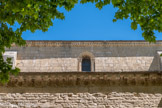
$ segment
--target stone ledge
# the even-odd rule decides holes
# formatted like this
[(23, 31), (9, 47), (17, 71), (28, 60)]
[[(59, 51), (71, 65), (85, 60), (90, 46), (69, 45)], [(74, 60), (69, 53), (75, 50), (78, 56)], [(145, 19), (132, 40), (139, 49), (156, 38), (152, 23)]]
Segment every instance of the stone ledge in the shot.
[(119, 86), (123, 85), (130, 86), (130, 85), (137, 86), (148, 86), (148, 85), (152, 86), (158, 85), (156, 86), (162, 85), (162, 73), (156, 72), (120, 72), (122, 73), (116, 72), (72, 72), (50, 73), (46, 72), (42, 73), (37, 72), (33, 73), (22, 73), (22, 72), (17, 76), (11, 76), (10, 81), (9, 83), (5, 85), (1, 85), (1, 86), (8, 87), (61, 87), (80, 86), (90, 87), (97, 86)]

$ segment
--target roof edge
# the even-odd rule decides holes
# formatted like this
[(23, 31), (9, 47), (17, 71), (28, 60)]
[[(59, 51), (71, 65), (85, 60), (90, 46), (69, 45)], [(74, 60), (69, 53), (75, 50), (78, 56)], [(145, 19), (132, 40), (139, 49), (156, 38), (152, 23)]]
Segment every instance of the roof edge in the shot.
[[(26, 43), (25, 47), (62, 47), (66, 46), (77, 47), (92, 47), (90, 46), (96, 47), (100, 47), (105, 46), (103, 47), (116, 46), (143, 46), (162, 46), (162, 40), (159, 40), (155, 43), (150, 43), (146, 41), (142, 40), (75, 40), (77, 41), (71, 40), (73, 41), (67, 40), (27, 40), (27, 45)], [(18, 48), (18, 46), (13, 44), (12, 47), (17, 46)]]

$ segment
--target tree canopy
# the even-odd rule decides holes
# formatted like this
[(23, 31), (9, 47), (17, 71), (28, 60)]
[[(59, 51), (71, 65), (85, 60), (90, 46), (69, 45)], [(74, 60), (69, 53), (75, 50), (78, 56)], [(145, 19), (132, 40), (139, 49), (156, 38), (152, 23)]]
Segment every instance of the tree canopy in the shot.
[[(4, 83), (5, 82), (9, 81), (9, 75), (12, 74), (16, 74), (20, 71), (18, 68), (12, 69), (12, 67), (11, 60), (4, 61), (2, 56), (5, 51), (5, 48), (10, 48), (13, 43), (20, 46), (23, 45), (25, 45), (25, 41), (23, 40), (21, 36), (24, 31), (29, 30), (32, 32), (35, 32), (33, 31), (38, 30), (47, 31), (49, 27), (53, 25), (52, 20), (54, 20), (56, 18), (60, 19), (64, 19), (64, 14), (58, 11), (58, 7), (63, 7), (68, 11), (70, 11), (78, 1), (76, 0), (0, 0), (0, 81)], [(19, 27), (14, 31), (12, 27), (16, 22), (21, 26)]]
[[(0, 81), (3, 82), (7, 82), (9, 79), (9, 75), (12, 74), (16, 74), (20, 71), (18, 68), (12, 69), (12, 65), (11, 60), (4, 61), (2, 56), (5, 51), (5, 48), (10, 48), (13, 43), (20, 46), (25, 45), (25, 41), (23, 40), (21, 36), (24, 31), (29, 30), (34, 33), (36, 29), (37, 30), (47, 31), (49, 27), (53, 25), (52, 19), (53, 20), (57, 18), (58, 19), (63, 19), (65, 18), (64, 14), (58, 11), (58, 7), (62, 7), (69, 11), (78, 3), (78, 0), (0, 0)], [(83, 4), (89, 2), (95, 3), (96, 8), (102, 9), (102, 7), (111, 4), (115, 7), (118, 8), (117, 12), (116, 12), (113, 20), (114, 22), (121, 19), (126, 19), (128, 18), (132, 20), (131, 27), (134, 30), (136, 30), (138, 25), (140, 26), (143, 32), (142, 35), (146, 41), (152, 42), (156, 42), (156, 38), (154, 34), (155, 31), (162, 32), (162, 0), (82, 0), (79, 2)], [(17, 23), (21, 26), (14, 30), (13, 31), (12, 25), (16, 24), (14, 23)]]
[(114, 17), (113, 22), (117, 22), (116, 21), (121, 19), (121, 20), (129, 18), (132, 20), (131, 27), (134, 31), (135, 30), (137, 29), (137, 25), (141, 25), (140, 26), (143, 32), (142, 35), (146, 41), (153, 42), (157, 41), (156, 40), (156, 38), (154, 34), (155, 31), (162, 32), (162, 0), (81, 0), (81, 3), (85, 3), (90, 2), (95, 3), (95, 6), (100, 9), (104, 6), (111, 3), (113, 6), (118, 8), (117, 12), (116, 12)]

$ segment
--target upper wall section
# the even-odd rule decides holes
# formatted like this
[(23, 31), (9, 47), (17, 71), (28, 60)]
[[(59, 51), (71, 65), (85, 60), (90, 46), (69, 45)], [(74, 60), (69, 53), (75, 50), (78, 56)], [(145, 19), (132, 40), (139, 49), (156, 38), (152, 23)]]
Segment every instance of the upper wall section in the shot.
[[(143, 41), (27, 41), (27, 42), (26, 46), (22, 47), (20, 47), (13, 45), (11, 49), (6, 49), (6, 51), (17, 51), (17, 62), (16, 60), (17, 65), (21, 70), (23, 72), (56, 72), (81, 71), (86, 68), (88, 68), (85, 66), (89, 66), (89, 70), (91, 71), (100, 72), (111, 72), (134, 71), (155, 71), (160, 70), (160, 62), (159, 57), (157, 53), (157, 51), (162, 51), (162, 41), (158, 41), (155, 43), (151, 43)], [(87, 64), (85, 63), (89, 63), (89, 65), (85, 65)]]

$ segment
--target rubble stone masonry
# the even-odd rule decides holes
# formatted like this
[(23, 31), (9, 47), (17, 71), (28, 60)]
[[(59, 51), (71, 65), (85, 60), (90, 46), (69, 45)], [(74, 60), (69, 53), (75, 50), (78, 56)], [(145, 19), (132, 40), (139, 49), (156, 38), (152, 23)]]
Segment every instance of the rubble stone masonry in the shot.
[(3, 108), (156, 108), (161, 106), (162, 102), (161, 103), (162, 94), (156, 93), (157, 94), (137, 93), (132, 93), (128, 92), (124, 93), (118, 92), (113, 92), (109, 93), (75, 93), (77, 94), (71, 93), (10, 93), (6, 94), (4, 93), (0, 93), (0, 107)]

